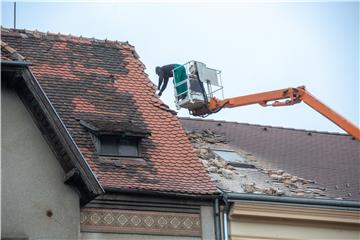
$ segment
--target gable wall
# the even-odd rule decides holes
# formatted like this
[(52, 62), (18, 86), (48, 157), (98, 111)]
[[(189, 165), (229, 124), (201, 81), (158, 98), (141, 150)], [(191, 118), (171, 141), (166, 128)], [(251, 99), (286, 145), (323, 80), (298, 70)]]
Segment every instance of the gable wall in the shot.
[[(1, 197), (2, 238), (7, 237), (23, 237), (31, 239), (47, 238), (48, 239), (75, 239), (79, 237), (79, 225), (80, 219), (79, 198), (77, 193), (71, 188), (63, 183), (64, 179), (64, 173), (57, 160), (28, 112), (18, 96), (14, 91), (2, 87), (1, 92), (1, 117), (2, 137), (1, 150), (1, 180), (2, 182)], [(52, 217), (47, 216), (47, 211), (52, 211)]]

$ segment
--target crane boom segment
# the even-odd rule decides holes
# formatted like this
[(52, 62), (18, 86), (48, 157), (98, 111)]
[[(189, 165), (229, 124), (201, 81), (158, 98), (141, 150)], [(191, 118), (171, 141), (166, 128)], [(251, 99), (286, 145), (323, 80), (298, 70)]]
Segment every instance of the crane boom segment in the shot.
[[(188, 77), (177, 84), (174, 78), (175, 96), (175, 102), (178, 109), (183, 108), (188, 109), (191, 115), (205, 117), (211, 114), (219, 112), (223, 108), (232, 108), (255, 104), (259, 104), (262, 106), (288, 106), (303, 102), (324, 116), (358, 140), (360, 140), (360, 129), (355, 125), (317, 99), (305, 89), (305, 85), (295, 88), (288, 88), (270, 91), (235, 97), (223, 99), (215, 98), (215, 93), (223, 90), (221, 80), (220, 71), (215, 69), (207, 68), (205, 64), (195, 61), (190, 61), (184, 65)], [(178, 87), (186, 85), (186, 91), (179, 94)], [(214, 91), (213, 87), (218, 87)]]
[(302, 95), (302, 99), (304, 103), (311, 107), (318, 112), (348, 133), (357, 139), (360, 140), (360, 129), (355, 125), (333, 110), (320, 101), (311, 94), (305, 90), (304, 89), (304, 94)]

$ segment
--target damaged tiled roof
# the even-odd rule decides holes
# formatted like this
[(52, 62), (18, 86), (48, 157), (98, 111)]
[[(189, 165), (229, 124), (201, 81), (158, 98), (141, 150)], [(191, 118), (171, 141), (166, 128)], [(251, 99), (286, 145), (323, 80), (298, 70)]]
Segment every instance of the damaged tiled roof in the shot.
[[(144, 72), (144, 66), (140, 61), (133, 47), (127, 43), (31, 31), (6, 29), (2, 28), (1, 34), (2, 42), (2, 60), (8, 60), (5, 49), (5, 44), (32, 63), (30, 69), (38, 81), (83, 155), (103, 186), (123, 190), (140, 190), (163, 192), (170, 192), (194, 195), (213, 194), (217, 191), (193, 150), (176, 116), (155, 95), (155, 88)], [(149, 133), (141, 141), (141, 152), (146, 164), (127, 164), (132, 161), (116, 164), (105, 164), (100, 162), (88, 129), (86, 123), (105, 131), (123, 131), (124, 127), (120, 123), (129, 123), (125, 127), (134, 126), (134, 132)], [(104, 126), (106, 121), (110, 123), (109, 127)]]
[[(212, 177), (223, 190), (233, 192), (255, 192), (276, 195), (283, 195), (307, 197), (314, 197), (337, 198), (352, 200), (360, 200), (360, 183), (359, 179), (360, 165), (360, 142), (345, 134), (300, 130), (223, 121), (194, 119), (195, 118), (180, 118), (183, 127), (188, 133), (189, 138)], [(211, 156), (207, 150), (212, 148), (230, 149), (239, 153), (247, 162), (255, 165), (257, 169), (249, 169), (239, 168), (228, 165), (222, 161)]]

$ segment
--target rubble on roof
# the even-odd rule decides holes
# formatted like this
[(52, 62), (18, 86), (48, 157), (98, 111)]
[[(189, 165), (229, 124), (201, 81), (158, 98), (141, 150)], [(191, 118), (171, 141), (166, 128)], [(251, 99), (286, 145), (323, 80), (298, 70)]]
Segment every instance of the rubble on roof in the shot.
[[(278, 196), (311, 197), (321, 198), (326, 196), (325, 191), (327, 189), (318, 186), (314, 180), (299, 177), (280, 169), (264, 169), (254, 155), (239, 149), (231, 149), (225, 136), (216, 134), (209, 129), (186, 131), (187, 135), (204, 167), (215, 183), (222, 191), (231, 192), (262, 194)], [(252, 169), (233, 166), (213, 153), (211, 149), (235, 150), (246, 162), (256, 166)]]
[(186, 132), (191, 143), (204, 143), (204, 142), (212, 144), (219, 143), (226, 143), (226, 140), (224, 136), (218, 135), (213, 132), (209, 129), (204, 129), (206, 130)]

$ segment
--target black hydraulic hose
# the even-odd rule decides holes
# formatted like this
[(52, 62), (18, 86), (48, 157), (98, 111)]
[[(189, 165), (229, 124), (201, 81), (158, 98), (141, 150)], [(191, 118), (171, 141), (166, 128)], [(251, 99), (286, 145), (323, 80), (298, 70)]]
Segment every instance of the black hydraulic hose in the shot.
[(229, 102), (228, 100), (226, 103), (225, 103), (220, 107), (214, 111), (212, 111), (212, 113), (216, 113), (223, 109)]
[(198, 72), (196, 72), (197, 80), (199, 83), (201, 89), (202, 95), (203, 93), (204, 100), (206, 104), (206, 106), (208, 106), (208, 102), (209, 104), (207, 96), (205, 89), (203, 85), (203, 82), (201, 82)]
[(204, 100), (206, 109), (208, 110), (208, 113), (202, 116), (205, 117), (211, 114), (212, 113), (213, 113), (210, 108), (209, 110), (208, 104), (209, 104), (208, 98), (203, 84), (203, 83), (200, 79), (198, 72), (199, 71), (196, 71), (196, 75), (198, 83), (199, 83), (200, 87)]

